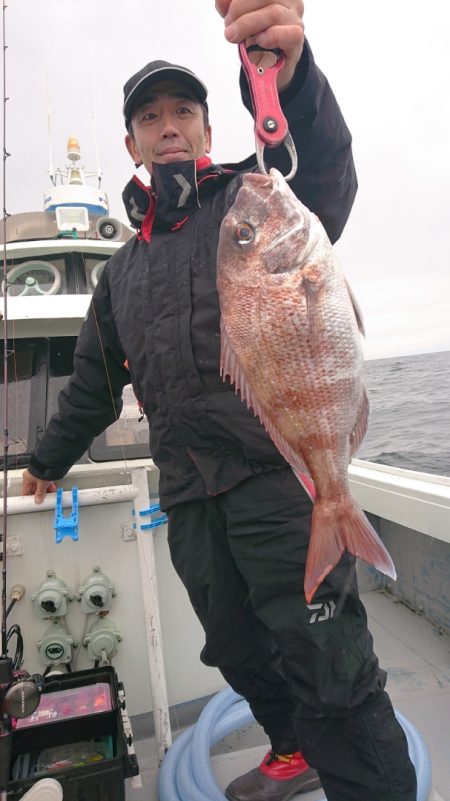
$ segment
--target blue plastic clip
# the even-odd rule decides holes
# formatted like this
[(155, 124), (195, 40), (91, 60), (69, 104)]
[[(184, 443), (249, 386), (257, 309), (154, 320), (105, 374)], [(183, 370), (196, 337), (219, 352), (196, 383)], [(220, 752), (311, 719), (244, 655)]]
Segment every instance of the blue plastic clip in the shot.
[(166, 515), (165, 514), (153, 521), (147, 524), (142, 524), (140, 527), (142, 531), (149, 530), (157, 527), (166, 523), (168, 519)]
[(60, 543), (64, 537), (69, 536), (75, 541), (78, 541), (78, 487), (72, 487), (72, 510), (68, 517), (65, 518), (62, 507), (62, 499), (63, 491), (61, 488), (57, 490), (57, 494), (55, 510), (55, 521), (54, 525), (55, 533), (55, 542)]
[[(168, 519), (167, 515), (163, 514), (162, 516), (148, 523), (139, 525), (142, 531), (153, 529), (157, 527), (166, 523)], [(142, 510), (139, 512), (139, 516), (148, 516), (160, 511), (160, 504), (153, 504), (147, 509)], [(137, 527), (133, 523), (133, 528)]]

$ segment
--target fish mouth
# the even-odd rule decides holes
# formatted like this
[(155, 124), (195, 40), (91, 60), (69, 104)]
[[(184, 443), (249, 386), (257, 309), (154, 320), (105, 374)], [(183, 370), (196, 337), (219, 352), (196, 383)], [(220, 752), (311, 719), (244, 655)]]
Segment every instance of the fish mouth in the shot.
[(265, 188), (272, 188), (274, 184), (272, 177), (270, 175), (266, 175), (259, 173), (248, 173), (244, 175), (242, 186), (246, 186), (257, 189), (258, 188), (264, 189)]
[(289, 194), (291, 190), (290, 190), (282, 174), (275, 168), (270, 168), (270, 172), (265, 174), (252, 172), (244, 175), (242, 186), (246, 185), (254, 189), (269, 189), (269, 191), (278, 190), (283, 194), (286, 190)]

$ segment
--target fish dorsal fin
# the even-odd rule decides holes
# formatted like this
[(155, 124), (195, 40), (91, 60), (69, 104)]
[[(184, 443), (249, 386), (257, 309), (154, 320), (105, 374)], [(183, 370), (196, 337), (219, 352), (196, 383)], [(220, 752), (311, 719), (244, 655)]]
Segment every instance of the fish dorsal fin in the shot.
[(356, 425), (350, 435), (350, 458), (352, 458), (359, 448), (363, 440), (367, 430), (369, 413), (369, 403), (366, 389), (364, 388)]
[(344, 279), (349, 295), (355, 315), (359, 331), (365, 338), (365, 331), (363, 319), (361, 310), (357, 301), (346, 279)]
[(292, 468), (296, 476), (311, 499), (314, 499), (314, 485), (305, 462), (292, 448), (271, 421), (268, 414), (255, 396), (248, 381), (244, 370), (230, 342), (223, 319), (221, 322), (221, 351), (220, 372), (223, 379), (229, 377), (231, 382), (235, 387), (236, 392), (239, 391), (241, 398), (260, 420), (269, 435), (277, 448)]

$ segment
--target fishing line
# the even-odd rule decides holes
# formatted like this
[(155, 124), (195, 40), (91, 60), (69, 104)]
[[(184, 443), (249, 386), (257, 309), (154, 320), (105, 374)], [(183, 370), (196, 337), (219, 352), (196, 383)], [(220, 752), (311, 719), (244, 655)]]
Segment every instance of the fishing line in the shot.
[[(112, 404), (117, 421), (119, 418), (115, 404), (111, 381), (100, 332), (100, 327), (95, 307), (94, 298), (91, 303), (98, 336), (103, 358)], [(124, 446), (122, 440), (120, 444), (126, 474), (131, 485), (132, 483), (131, 468), (128, 467)], [(175, 707), (173, 707), (169, 714), (173, 717), (175, 731), (181, 732), (181, 724)], [(174, 689), (170, 680), (166, 672), (165, 679), (167, 687), (170, 693), (175, 697)], [(83, 264), (87, 280), (87, 270), (85, 261), (86, 255), (82, 250)], [(161, 630), (158, 632), (160, 641), (162, 641), (162, 633)], [(137, 526), (136, 528), (136, 536), (140, 536)], [(146, 572), (150, 573), (149, 567)], [(149, 536), (153, 536), (150, 532)], [(149, 453), (150, 459), (151, 454)]]
[[(121, 416), (117, 413), (117, 409), (112, 388), (112, 384), (104, 349), (100, 331), (100, 327), (95, 306), (94, 298), (92, 295), (91, 303), (98, 339), (102, 355), (103, 362), (110, 395), (111, 403), (115, 418), (116, 424)], [(132, 484), (131, 470), (128, 466), (125, 450), (125, 448), (121, 437), (120, 440), (120, 446), (122, 453), (122, 457), (125, 473), (130, 485)], [(86, 263), (86, 254), (81, 246), (80, 252), (86, 281), (88, 283), (88, 273)], [(105, 267), (109, 260), (108, 258), (105, 262)]]
[[(111, 380), (101, 337), (100, 326), (95, 307), (94, 299), (92, 298), (91, 304), (100, 345), (106, 374), (110, 393), (111, 401), (116, 419), (116, 423), (119, 418), (117, 411), (113, 393)], [(120, 446), (126, 475), (130, 484), (132, 484), (131, 467), (129, 467), (126, 457), (124, 445), (121, 439)], [(172, 728), (179, 733), (182, 729), (175, 705), (170, 712), (170, 716), (173, 718), (174, 724)], [(174, 687), (166, 671), (165, 679), (167, 687), (171, 695), (175, 697)], [(81, 248), (81, 254), (86, 280), (87, 281), (86, 253)], [(162, 632), (159, 630), (159, 636), (161, 642), (162, 640)], [(141, 535), (136, 527), (136, 537)], [(148, 457), (152, 458), (150, 452)], [(153, 536), (150, 532), (149, 536)], [(107, 260), (104, 269), (106, 268)]]
[[(94, 299), (92, 299), (91, 304), (98, 336), (108, 383), (112, 405), (117, 422), (119, 419), (112, 389), (112, 384), (101, 337), (100, 327), (95, 307)], [(126, 475), (131, 485), (132, 483), (131, 469), (128, 465), (125, 453), (125, 448), (121, 439), (120, 445)], [(177, 712), (176, 707), (173, 707), (170, 713), (173, 718), (175, 731), (180, 732), (182, 727)], [(86, 281), (88, 280), (88, 273), (86, 263), (86, 254), (81, 248), (81, 255)], [(165, 677), (167, 686), (171, 694), (175, 697), (174, 689), (167, 673)], [(75, 665), (77, 664), (78, 656), (78, 652), (75, 658)], [(162, 633), (160, 630), (159, 635), (162, 642)], [(138, 530), (136, 530), (136, 535), (139, 536)], [(105, 265), (106, 266), (108, 260), (106, 260)]]

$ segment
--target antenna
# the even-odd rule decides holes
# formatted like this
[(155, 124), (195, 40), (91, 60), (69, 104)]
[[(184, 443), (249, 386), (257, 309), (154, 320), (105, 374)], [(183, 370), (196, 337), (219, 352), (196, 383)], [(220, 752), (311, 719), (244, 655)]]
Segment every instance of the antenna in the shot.
[(97, 169), (98, 186), (101, 187), (102, 173), (100, 165), (98, 146), (96, 130), (93, 99), (92, 86), (90, 78), (89, 79), (89, 86), (91, 109), (91, 117), (93, 138)]
[(48, 138), (49, 160), (49, 174), (53, 185), (56, 185), (56, 181), (55, 176), (53, 165), (52, 147), (51, 132), (51, 118), (50, 103), (49, 88), (48, 73), (48, 69), (46, 69), (46, 89), (47, 103), (48, 125)]

